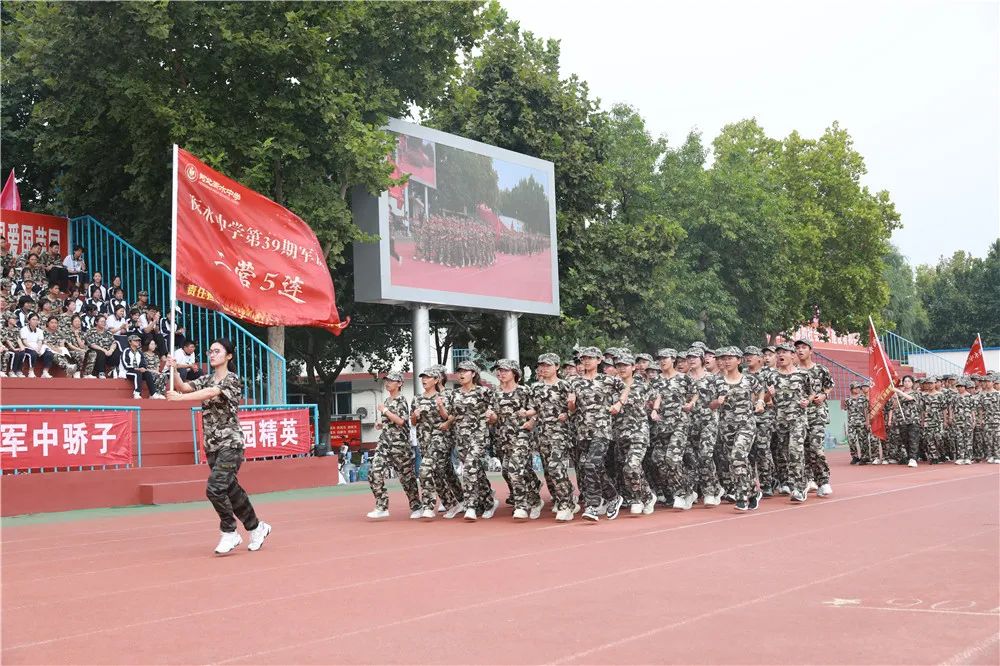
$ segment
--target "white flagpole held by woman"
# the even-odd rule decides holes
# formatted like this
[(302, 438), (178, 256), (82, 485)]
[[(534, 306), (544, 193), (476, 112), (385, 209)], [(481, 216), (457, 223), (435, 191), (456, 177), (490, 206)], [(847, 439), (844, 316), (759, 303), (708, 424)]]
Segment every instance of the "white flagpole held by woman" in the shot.
[[(176, 277), (177, 249), (177, 217), (178, 211), (177, 207), (178, 193), (178, 145), (174, 143), (172, 151), (172, 189), (171, 212), (171, 253), (169, 295), (170, 339), (168, 343), (168, 355), (172, 356), (177, 324), (177, 316), (176, 312), (177, 302)], [(169, 390), (174, 390), (175, 367), (170, 364)]]

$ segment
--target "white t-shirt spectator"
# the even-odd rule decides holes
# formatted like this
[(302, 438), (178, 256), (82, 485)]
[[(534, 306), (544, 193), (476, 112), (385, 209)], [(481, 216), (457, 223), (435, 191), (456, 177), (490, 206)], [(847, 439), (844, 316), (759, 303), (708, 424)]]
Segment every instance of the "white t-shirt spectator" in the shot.
[(184, 352), (183, 348), (178, 348), (173, 351), (173, 357), (178, 365), (192, 365), (196, 363), (195, 354), (188, 354)]
[(130, 318), (119, 319), (112, 314), (107, 317), (107, 329), (114, 335), (123, 335), (127, 326), (130, 322)]
[(75, 259), (73, 255), (67, 255), (63, 260), (63, 266), (70, 272), (81, 272), (84, 263), (82, 258), (79, 260)]
[(42, 350), (44, 340), (43, 337), (43, 331), (39, 326), (33, 333), (28, 326), (21, 327), (20, 336), (25, 346), (38, 351)]

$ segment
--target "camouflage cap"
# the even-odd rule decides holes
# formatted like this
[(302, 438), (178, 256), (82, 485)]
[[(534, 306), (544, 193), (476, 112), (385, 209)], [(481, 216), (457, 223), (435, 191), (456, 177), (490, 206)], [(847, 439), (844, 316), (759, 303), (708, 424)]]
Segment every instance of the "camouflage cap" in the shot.
[(424, 376), (436, 379), (442, 376), (440, 371), (438, 370), (437, 366), (432, 365), (420, 372), (419, 376), (423, 377)]
[(754, 346), (747, 346), (743, 351), (743, 356), (759, 356), (762, 354), (762, 350), (758, 347)]
[(503, 370), (508, 370), (520, 376), (521, 372), (521, 368), (516, 360), (507, 358), (499, 359), (494, 365), (494, 371)]
[(148, 296), (148, 291), (144, 290), (140, 290), (137, 294), (139, 296)]
[(646, 368), (645, 371), (647, 373), (657, 373), (657, 374), (661, 373), (661, 371), (659, 367), (654, 364)]
[(704, 358), (704, 350), (699, 347), (690, 347), (685, 354), (686, 358), (696, 357), (700, 358)]
[(139, 341), (141, 342), (142, 337), (136, 334), (132, 334), (127, 337), (129, 342), (135, 341)]
[(699, 348), (703, 350), (708, 350), (708, 348), (707, 344), (701, 341), (698, 341), (691, 343), (690, 347), (693, 348)]
[(398, 371), (390, 371), (385, 374), (382, 381), (389, 381), (404, 382), (404, 376), (402, 372)]
[(579, 358), (575, 358), (573, 359), (567, 359), (561, 363), (561, 367), (575, 367), (579, 362)]
[(626, 354), (622, 354), (615, 357), (615, 365), (635, 365), (635, 358), (630, 355)]
[(467, 360), (460, 362), (457, 366), (457, 370), (466, 370), (478, 373), (480, 372), (480, 369), (473, 361)]
[(670, 348), (663, 348), (658, 350), (656, 354), (657, 358), (675, 358), (679, 355), (676, 349)]
[(939, 377), (943, 381), (949, 381), (954, 380), (956, 379), (956, 375), (952, 374), (944, 374)]
[(804, 338), (800, 338), (794, 341), (793, 345), (798, 345), (800, 344), (808, 346), (811, 350), (813, 347), (813, 343), (809, 340)]
[(536, 363), (540, 365), (544, 364), (548, 364), (556, 366), (560, 366), (560, 359), (558, 355), (553, 353), (544, 353), (539, 355)]
[(977, 374), (973, 374), (969, 376), (972, 381), (984, 381), (984, 379), (982, 375)]
[(776, 352), (785, 351), (791, 352), (795, 353), (795, 346), (791, 343), (786, 342), (781, 344), (780, 344), (775, 347)]
[(776, 351), (776, 347), (771, 345), (769, 345), (762, 348), (762, 352), (768, 352), (775, 353)]
[(717, 350), (713, 349), (710, 349), (706, 347), (707, 348), (703, 348), (703, 352), (705, 356), (711, 355), (713, 356), (717, 356)]
[(600, 358), (604, 357), (601, 351), (598, 347), (592, 346), (588, 346), (590, 347), (585, 347), (579, 350), (579, 355), (581, 358), (585, 357)]
[(735, 346), (723, 346), (714, 351), (717, 357), (730, 357), (741, 358), (743, 354), (742, 350)]
[(994, 372), (990, 372), (988, 376), (989, 381), (996, 382), (1000, 381), (1000, 374)]
[(636, 361), (643, 360), (647, 361), (651, 363), (654, 361), (651, 355), (645, 353), (635, 354)]

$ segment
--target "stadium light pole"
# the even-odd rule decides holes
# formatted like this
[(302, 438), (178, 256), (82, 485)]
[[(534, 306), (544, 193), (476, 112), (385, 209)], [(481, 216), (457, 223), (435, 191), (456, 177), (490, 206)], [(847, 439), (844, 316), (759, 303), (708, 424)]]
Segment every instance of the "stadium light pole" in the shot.
[(412, 304), (412, 329), (413, 387), (415, 396), (421, 395), (423, 390), (418, 374), (431, 364), (430, 357), (430, 343), (429, 306), (421, 304)]

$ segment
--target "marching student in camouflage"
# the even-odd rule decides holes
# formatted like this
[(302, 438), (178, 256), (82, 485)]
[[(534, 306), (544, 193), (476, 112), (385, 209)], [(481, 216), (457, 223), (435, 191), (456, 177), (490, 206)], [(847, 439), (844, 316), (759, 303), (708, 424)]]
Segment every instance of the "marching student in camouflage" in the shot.
[(1000, 464), (1000, 393), (997, 389), (997, 385), (1000, 381), (1000, 376), (995, 373), (989, 373), (983, 380), (979, 398), (984, 425), (983, 430), (983, 444), (986, 462), (994, 464)]
[(978, 462), (985, 462), (987, 457), (987, 448), (984, 435), (985, 425), (985, 419), (981, 397), (984, 385), (985, 378), (977, 374), (970, 375), (972, 385), (970, 392), (975, 397), (975, 424), (973, 430), (973, 461)]
[(588, 347), (579, 351), (584, 371), (571, 381), (572, 392), (567, 396), (567, 406), (571, 414), (577, 414), (576, 426), (579, 445), (584, 449), (581, 488), (587, 505), (583, 517), (596, 522), (603, 507), (608, 518), (615, 519), (623, 501), (612, 482), (605, 461), (612, 437), (612, 417), (621, 410), (628, 397), (629, 390), (619, 377), (598, 372), (597, 367), (602, 355), (597, 347)]
[(954, 422), (955, 444), (955, 464), (972, 464), (972, 436), (975, 423), (976, 397), (968, 392), (973, 383), (968, 379), (962, 376), (956, 384), (956, 395), (952, 403), (952, 415)]
[(370, 460), (369, 483), (376, 502), (375, 509), (366, 515), (371, 519), (381, 519), (389, 517), (389, 495), (385, 485), (391, 469), (396, 472), (409, 503), (411, 519), (427, 518), (432, 519), (436, 516), (433, 509), (423, 510), (415, 470), (415, 461), (410, 440), (410, 406), (400, 392), (404, 378), (401, 372), (391, 371), (383, 379), (388, 396), (384, 403), (379, 403), (376, 408), (380, 418), (375, 428), (380, 430), (379, 441)]
[(697, 496), (694, 491), (692, 481), (692, 471), (687, 468), (684, 458), (688, 443), (689, 414), (683, 408), (694, 395), (691, 380), (687, 375), (676, 370), (677, 351), (671, 348), (662, 348), (657, 353), (661, 374), (651, 385), (658, 402), (654, 404), (654, 412), (659, 416), (651, 425), (651, 447), (653, 451), (653, 463), (659, 477), (659, 486), (670, 490), (673, 508), (687, 510), (691, 508)]
[(569, 382), (558, 377), (559, 357), (551, 352), (539, 355), (536, 370), (538, 381), (532, 384), (530, 391), (531, 408), (530, 413), (535, 425), (543, 466), (556, 511), (556, 520), (562, 522), (571, 521), (578, 505), (574, 506), (572, 484), (569, 478), (566, 461), (569, 450), (575, 446), (568, 407), (568, 397), (572, 390)]
[[(271, 531), (271, 526), (258, 519), (248, 496), (238, 482), (237, 473), (244, 459), (243, 438), (238, 417), (238, 407), (243, 396), (242, 383), (236, 372), (234, 349), (232, 342), (221, 337), (211, 343), (208, 354), (212, 372), (189, 382), (182, 381), (178, 373), (173, 372), (173, 390), (167, 393), (167, 399), (173, 401), (201, 401), (205, 453), (210, 472), (207, 484), (206, 494), (220, 518), (221, 538), (215, 550), (216, 555), (229, 553), (243, 542), (236, 530), (236, 518), (242, 523), (249, 534), (248, 550), (257, 551)], [(172, 356), (167, 359), (168, 366), (173, 367), (176, 362)]]
[(800, 369), (808, 374), (810, 383), (810, 393), (807, 414), (809, 423), (806, 445), (806, 462), (808, 474), (818, 487), (817, 496), (826, 496), (833, 493), (830, 483), (830, 472), (824, 450), (825, 427), (829, 422), (829, 406), (826, 399), (835, 385), (829, 368), (812, 360), (812, 343), (805, 339), (799, 339), (794, 344), (799, 361)]
[(889, 454), (892, 460), (898, 455), (898, 460), (902, 465), (905, 460), (910, 467), (916, 467), (920, 444), (920, 402), (922, 397), (919, 391), (915, 390), (913, 376), (907, 375), (902, 378), (901, 388), (893, 388), (895, 395), (893, 400), (887, 402), (887, 408), (889, 415), (887, 422), (895, 432), (895, 441), (896, 452)]
[(540, 515), (543, 505), (539, 492), (540, 488), (539, 480), (532, 466), (533, 452), (533, 433), (534, 423), (530, 416), (530, 389), (518, 383), (521, 373), (518, 363), (511, 359), (501, 359), (496, 362), (495, 368), (501, 386), (492, 393), (492, 401), (487, 416), (488, 421), (496, 425), (497, 447), (503, 452), (502, 461), (513, 492), (514, 518), (518, 520), (537, 519)]
[(941, 452), (944, 436), (944, 406), (945, 396), (936, 390), (936, 379), (932, 377), (926, 377), (920, 380), (922, 391), (920, 395), (920, 412), (921, 448), (924, 455), (930, 464), (937, 464), (942, 461)]
[(696, 469), (697, 487), (693, 490), (702, 492), (704, 506), (718, 506), (721, 502), (721, 490), (715, 464), (715, 450), (718, 438), (718, 409), (724, 401), (727, 387), (718, 375), (707, 373), (703, 364), (704, 352), (700, 347), (693, 347), (686, 352), (688, 363), (688, 375), (691, 381), (692, 397), (683, 409), (691, 415), (689, 430), (688, 445), (696, 461)]
[[(772, 473), (771, 484), (772, 494), (777, 493), (779, 489), (787, 487), (789, 482), (785, 475), (788, 467), (787, 452), (787, 446), (779, 446), (775, 430), (776, 414), (776, 408), (768, 389), (766, 399), (766, 409), (771, 415), (771, 431), (770, 442)], [(769, 378), (773, 384), (774, 375), (777, 365), (777, 350), (775, 346), (762, 347), (765, 368), (769, 374)], [(764, 491), (765, 496), (769, 496), (766, 487)], [(767, 384), (769, 389), (772, 384)]]
[[(871, 429), (871, 408), (870, 393), (871, 385), (869, 381), (865, 381), (859, 382), (863, 397), (868, 401), (869, 405), (866, 415), (866, 419), (865, 423), (866, 427), (870, 454), (871, 464), (888, 464), (885, 455), (885, 451), (887, 444), (883, 446), (883, 440), (875, 435)], [(888, 437), (890, 429), (887, 426), (886, 431)], [(888, 426), (888, 419), (883, 422)]]
[(755, 346), (748, 346), (743, 351), (748, 373), (754, 376), (760, 384), (764, 407), (763, 411), (756, 413), (756, 433), (750, 455), (750, 461), (756, 471), (763, 497), (772, 496), (775, 483), (771, 441), (774, 427), (774, 407), (767, 389), (771, 386), (774, 370), (765, 364), (763, 350)]
[(851, 465), (871, 463), (867, 423), (869, 404), (867, 397), (863, 395), (860, 382), (851, 382), (850, 387), (850, 396), (844, 401), (848, 417), (848, 442), (852, 457)]
[(630, 507), (630, 514), (634, 516), (652, 513), (655, 507), (656, 497), (650, 488), (644, 473), (643, 464), (649, 445), (649, 422), (650, 414), (647, 410), (647, 405), (653, 398), (653, 393), (647, 383), (635, 374), (635, 359), (628, 355), (621, 355), (615, 361), (622, 381), (629, 389), (628, 399), (623, 404), (622, 408), (614, 417), (614, 437), (625, 485), (625, 494), (624, 498)]
[(742, 350), (731, 346), (717, 350), (716, 357), (722, 369), (722, 378), (727, 385), (726, 398), (719, 410), (719, 431), (728, 460), (731, 478), (731, 492), (735, 499), (735, 508), (740, 511), (756, 510), (762, 495), (758, 487), (758, 478), (750, 455), (757, 434), (756, 415), (764, 411), (763, 387), (755, 374), (740, 372), (739, 364), (743, 356)]
[(451, 460), (452, 443), (449, 431), (451, 420), (441, 414), (445, 411), (438, 403), (439, 398), (443, 406), (447, 401), (439, 391), (441, 373), (435, 365), (420, 373), (419, 377), (424, 391), (414, 398), (410, 421), (415, 426), (421, 453), (419, 477), (423, 503), (422, 518), (429, 512), (433, 517), (439, 498), (446, 508), (444, 518), (451, 519), (465, 510), (461, 503), (461, 487)]
[(460, 388), (451, 392), (442, 416), (446, 418), (455, 417), (453, 428), (456, 440), (456, 449), (462, 465), (461, 481), (463, 496), (463, 504), (466, 508), (464, 518), (468, 521), (475, 521), (480, 516), (487, 519), (492, 518), (499, 504), (486, 473), (487, 413), (492, 402), (491, 390), (479, 384), (479, 368), (473, 361), (462, 361), (458, 366), (457, 376)]
[(946, 374), (941, 376), (941, 386), (940, 391), (944, 397), (943, 401), (945, 413), (944, 416), (944, 435), (942, 453), (945, 460), (955, 460), (955, 430), (953, 408), (955, 402), (958, 394), (956, 386), (956, 375), (952, 374)]
[(775, 404), (776, 413), (775, 426), (775, 434), (779, 447), (785, 450), (786, 468), (785, 475), (791, 500), (797, 502), (805, 502), (808, 483), (805, 464), (805, 442), (807, 437), (808, 423), (807, 407), (810, 403), (810, 383), (808, 374), (793, 365), (796, 349), (791, 344), (785, 343), (777, 346), (776, 370), (773, 385), (769, 389)]

